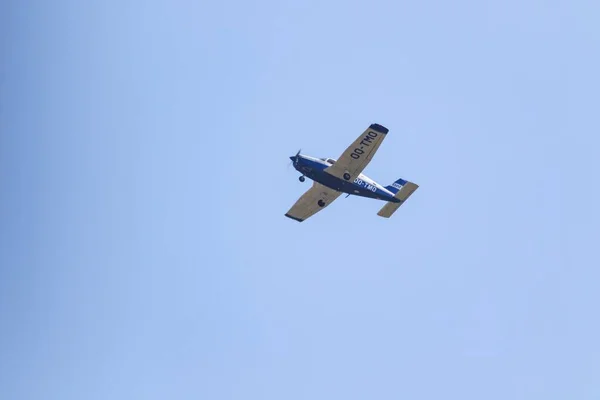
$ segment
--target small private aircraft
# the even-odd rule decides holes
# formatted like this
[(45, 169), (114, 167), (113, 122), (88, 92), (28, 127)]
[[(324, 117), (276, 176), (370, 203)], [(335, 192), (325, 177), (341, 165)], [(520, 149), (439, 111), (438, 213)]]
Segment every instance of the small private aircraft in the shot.
[(296, 170), (303, 174), (298, 178), (303, 183), (307, 177), (314, 181), (312, 187), (302, 195), (284, 216), (300, 222), (304, 221), (329, 205), (343, 193), (359, 196), (386, 201), (386, 203), (377, 214), (382, 217), (389, 218), (408, 198), (419, 186), (403, 179), (399, 179), (390, 185), (384, 187), (361, 173), (371, 160), (387, 134), (389, 130), (380, 124), (371, 124), (344, 152), (337, 160), (330, 158), (316, 158), (298, 153), (290, 158)]

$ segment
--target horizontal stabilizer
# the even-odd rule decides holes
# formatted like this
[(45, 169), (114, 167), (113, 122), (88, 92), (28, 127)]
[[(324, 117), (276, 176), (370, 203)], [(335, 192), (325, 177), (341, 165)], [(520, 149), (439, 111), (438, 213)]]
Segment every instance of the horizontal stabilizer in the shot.
[(400, 190), (393, 196), (401, 202), (389, 202), (384, 205), (378, 213), (378, 215), (382, 217), (387, 218), (391, 217), (396, 210), (406, 201), (419, 186), (416, 184), (411, 182), (405, 181), (405, 183)]

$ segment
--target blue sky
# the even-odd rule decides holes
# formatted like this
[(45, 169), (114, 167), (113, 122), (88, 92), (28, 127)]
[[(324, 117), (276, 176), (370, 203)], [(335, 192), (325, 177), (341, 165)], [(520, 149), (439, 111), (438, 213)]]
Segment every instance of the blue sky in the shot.
[[(60, 0), (53, 2), (8, 0), (0, 4), (0, 398), (15, 399), (368, 399), (600, 399), (599, 237), (600, 105), (600, 3), (591, 1), (323, 2), (259, 1), (255, 2), (127, 1), (84, 2)], [(377, 122), (391, 130), (365, 174), (386, 185), (403, 176), (421, 187), (389, 221), (376, 215), (382, 203), (362, 198), (343, 198), (301, 225), (282, 216), (310, 184), (300, 183), (287, 158), (299, 149), (314, 156), (336, 158), (369, 124)]]

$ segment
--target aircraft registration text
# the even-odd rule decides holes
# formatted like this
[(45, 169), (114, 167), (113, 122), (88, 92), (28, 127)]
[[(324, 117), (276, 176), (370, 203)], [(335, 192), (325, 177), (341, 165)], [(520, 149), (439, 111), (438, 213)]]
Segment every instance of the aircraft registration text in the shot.
[(357, 177), (354, 181), (354, 183), (361, 187), (362, 187), (373, 192), (376, 192), (377, 188), (375, 186), (368, 183), (358, 178)]
[(370, 131), (362, 140), (359, 144), (360, 146), (354, 149), (352, 153), (349, 155), (354, 159), (359, 159), (364, 152), (364, 147), (369, 147), (372, 143), (373, 139), (375, 139), (378, 135), (378, 133), (374, 131)]

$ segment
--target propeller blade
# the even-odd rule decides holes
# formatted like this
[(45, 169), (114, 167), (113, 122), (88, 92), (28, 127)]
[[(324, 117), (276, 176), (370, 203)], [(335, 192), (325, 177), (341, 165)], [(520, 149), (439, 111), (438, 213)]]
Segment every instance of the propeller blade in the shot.
[(300, 148), (295, 156), (291, 157), (290, 156), (291, 160), (288, 165), (288, 169), (293, 163), (293, 165), (297, 165), (299, 157), (301, 150)]
[(300, 148), (295, 156), (294, 165), (297, 164), (298, 160), (298, 156), (300, 155), (301, 150)]

